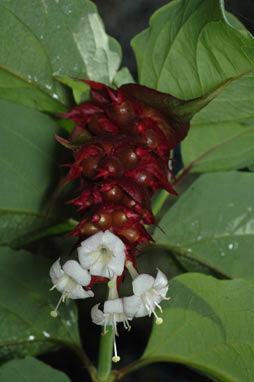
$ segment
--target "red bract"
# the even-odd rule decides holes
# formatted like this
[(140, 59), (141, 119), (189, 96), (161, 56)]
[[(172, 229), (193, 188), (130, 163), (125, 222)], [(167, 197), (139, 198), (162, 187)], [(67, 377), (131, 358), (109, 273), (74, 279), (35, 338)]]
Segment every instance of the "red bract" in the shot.
[[(80, 241), (100, 231), (109, 230), (120, 238), (126, 245), (126, 259), (135, 265), (136, 247), (144, 242), (150, 244), (153, 240), (146, 230), (145, 225), (155, 224), (155, 219), (151, 210), (151, 196), (159, 189), (166, 189), (169, 193), (176, 194), (169, 181), (172, 177), (168, 164), (171, 149), (176, 146), (187, 133), (189, 125), (186, 121), (180, 122), (178, 117), (166, 108), (167, 101), (173, 105), (176, 99), (166, 94), (160, 93), (142, 86), (130, 84), (115, 90), (101, 83), (84, 80), (91, 88), (91, 100), (80, 104), (61, 116), (76, 122), (75, 127), (69, 141), (57, 138), (61, 143), (73, 150), (74, 162), (64, 166), (69, 167), (69, 173), (61, 183), (76, 179), (80, 179), (80, 185), (77, 191), (78, 195), (68, 202), (77, 206), (81, 214), (81, 221), (71, 234), (78, 237)], [(81, 137), (85, 137), (85, 143), (77, 144)], [(104, 281), (99, 278), (93, 278), (92, 283)]]

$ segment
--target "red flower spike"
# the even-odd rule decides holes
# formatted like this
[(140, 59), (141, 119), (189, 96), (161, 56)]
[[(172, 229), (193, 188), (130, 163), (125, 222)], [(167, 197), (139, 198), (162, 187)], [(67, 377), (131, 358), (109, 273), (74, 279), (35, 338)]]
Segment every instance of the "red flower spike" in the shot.
[[(57, 139), (68, 148), (73, 149), (74, 163), (66, 166), (70, 167), (69, 173), (63, 182), (73, 179), (80, 179), (79, 195), (68, 202), (77, 206), (82, 215), (81, 220), (71, 234), (78, 237), (82, 240), (100, 231), (109, 230), (120, 238), (126, 246), (126, 261), (130, 261), (135, 267), (137, 246), (145, 242), (151, 244), (153, 240), (143, 225), (156, 224), (151, 208), (151, 198), (154, 192), (159, 189), (165, 189), (172, 194), (176, 194), (169, 181), (172, 177), (168, 164), (171, 149), (176, 146), (187, 133), (189, 126), (188, 121), (175, 113), (174, 105), (183, 102), (173, 97), (139, 85), (129, 84), (115, 90), (103, 84), (86, 80), (81, 80), (91, 87), (91, 100), (78, 105), (68, 112), (60, 115), (76, 122), (76, 126), (73, 131), (72, 136), (78, 137), (88, 131), (91, 135), (86, 142), (79, 145), (73, 145), (72, 141)], [(93, 277), (89, 289), (94, 283), (106, 281), (99, 278)], [(117, 280), (118, 284), (123, 279), (123, 274)]]

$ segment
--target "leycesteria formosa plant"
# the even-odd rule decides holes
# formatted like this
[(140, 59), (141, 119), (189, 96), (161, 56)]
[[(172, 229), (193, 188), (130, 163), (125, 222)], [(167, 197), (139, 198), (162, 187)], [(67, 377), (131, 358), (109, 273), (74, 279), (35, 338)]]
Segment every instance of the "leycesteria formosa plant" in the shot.
[[(0, 0), (1, 37), (0, 74), (1, 145), (3, 192), (0, 198), (2, 259), (0, 268), (2, 285), (0, 353), (4, 364), (0, 367), (0, 380), (5, 382), (28, 381), (39, 378), (54, 382), (76, 381), (75, 373), (61, 360), (61, 372), (42, 362), (45, 353), (64, 346), (77, 355), (82, 364), (77, 377), (79, 381), (108, 382), (124, 381), (126, 375), (150, 363), (178, 361), (203, 375), (203, 381), (252, 382), (254, 377), (254, 335), (251, 330), (254, 317), (254, 263), (252, 249), (254, 212), (253, 191), (253, 99), (254, 39), (234, 16), (226, 11), (222, 0), (173, 0), (154, 13), (147, 28), (131, 41), (137, 61), (138, 77), (136, 83), (127, 68), (120, 69), (121, 48), (115, 40), (107, 35), (94, 3), (87, 0), (45, 0), (31, 7), (29, 1)], [(145, 329), (141, 336), (149, 339), (141, 357), (127, 364), (128, 350), (118, 339), (119, 335), (129, 341), (122, 328), (136, 331), (139, 324)], [(90, 350), (97, 341), (96, 327), (101, 325), (98, 360), (94, 362)], [(147, 315), (153, 323), (151, 332), (147, 327)], [(161, 380), (162, 371), (157, 369), (156, 380)], [(79, 316), (75, 305), (72, 300), (78, 300)], [(166, 371), (169, 381), (171, 368)]]

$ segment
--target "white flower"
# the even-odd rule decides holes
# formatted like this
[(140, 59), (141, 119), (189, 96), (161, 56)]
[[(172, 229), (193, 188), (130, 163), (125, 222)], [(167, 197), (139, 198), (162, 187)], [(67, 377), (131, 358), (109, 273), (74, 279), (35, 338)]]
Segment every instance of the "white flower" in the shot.
[(100, 276), (112, 279), (114, 275), (121, 275), (123, 271), (124, 267), (125, 259), (125, 246), (123, 242), (114, 234), (107, 230), (106, 232), (101, 231), (94, 235), (83, 241), (78, 249), (78, 254), (79, 260), (83, 268), (88, 269), (92, 275)]
[(62, 301), (64, 302), (65, 298), (78, 299), (93, 297), (94, 295), (92, 291), (85, 291), (82, 287), (90, 284), (91, 278), (90, 274), (86, 270), (82, 268), (78, 262), (74, 260), (69, 260), (61, 267), (60, 258), (50, 267), (50, 276), (53, 283), (54, 284), (51, 290), (56, 289), (62, 293), (55, 310), (51, 311), (51, 316), (56, 318), (57, 314), (57, 310), (59, 306)]
[(170, 299), (165, 297), (168, 289), (168, 282), (167, 277), (159, 269), (156, 278), (152, 277), (151, 275), (145, 274), (141, 274), (136, 277), (132, 282), (134, 295), (132, 296), (123, 298), (124, 310), (128, 316), (138, 317), (142, 317), (148, 315), (154, 314), (156, 318), (156, 324), (160, 324), (163, 322), (162, 318), (158, 317), (155, 311), (156, 307), (162, 312), (162, 308), (159, 304), (162, 300), (166, 300)]
[(106, 326), (111, 326), (114, 334), (114, 355), (112, 358), (112, 362), (119, 362), (120, 358), (117, 353), (117, 350), (115, 336), (118, 336), (117, 323), (123, 322), (124, 328), (129, 331), (131, 329), (130, 325), (128, 321), (132, 319), (132, 317), (127, 317), (124, 311), (123, 306), (123, 300), (118, 297), (116, 286), (116, 276), (108, 283), (110, 288), (109, 293), (109, 300), (105, 301), (104, 305), (103, 310), (99, 309), (99, 303), (92, 308), (91, 313), (92, 322), (96, 324), (104, 327), (104, 336), (107, 332)]

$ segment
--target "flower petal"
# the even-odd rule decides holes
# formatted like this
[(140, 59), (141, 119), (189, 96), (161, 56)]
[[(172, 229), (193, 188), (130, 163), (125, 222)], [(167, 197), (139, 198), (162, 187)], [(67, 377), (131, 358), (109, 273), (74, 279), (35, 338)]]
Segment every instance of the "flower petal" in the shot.
[(94, 250), (99, 246), (101, 245), (104, 232), (102, 231), (99, 232), (91, 236), (82, 242), (81, 243), (81, 247), (78, 248), (80, 249), (82, 248), (83, 253), (88, 253)]
[(73, 260), (69, 260), (62, 266), (63, 270), (65, 273), (79, 284), (83, 286), (86, 286), (90, 284), (91, 278), (90, 274), (88, 273), (86, 269), (82, 268), (80, 264), (77, 261)]
[(100, 255), (101, 255), (99, 250), (95, 249), (94, 249), (89, 252), (87, 252), (86, 248), (84, 251), (84, 247), (80, 247), (76, 250), (78, 250), (78, 256), (80, 263), (84, 269), (88, 269), (99, 259)]
[(138, 310), (141, 303), (141, 301), (140, 297), (133, 295), (134, 296), (124, 297), (123, 300), (123, 305), (124, 311), (128, 317), (132, 317), (135, 316), (135, 315)]
[(96, 304), (91, 310), (91, 314), (92, 322), (98, 325), (104, 325), (105, 317), (104, 318), (104, 313), (98, 308), (100, 304)]
[(104, 313), (115, 314), (123, 314), (124, 312), (123, 306), (123, 302), (121, 298), (117, 298), (119, 299), (109, 300), (105, 301), (104, 306)]
[(125, 254), (125, 246), (121, 239), (112, 233), (108, 230), (104, 232), (104, 233), (102, 241), (104, 245), (110, 249), (113, 253), (118, 253), (116, 254), (123, 253)]
[(55, 285), (62, 276), (64, 276), (64, 272), (61, 267), (60, 262), (60, 258), (58, 258), (53, 264), (50, 269), (49, 273), (53, 284)]
[(153, 288), (157, 290), (163, 289), (168, 287), (168, 280), (165, 274), (158, 269), (157, 275), (156, 276), (155, 281), (153, 285)]
[(90, 268), (90, 271), (91, 275), (104, 277), (109, 278), (111, 278), (115, 275), (114, 274), (110, 267), (108, 267), (108, 264), (106, 264), (99, 260), (100, 261), (95, 262)]
[(140, 296), (145, 293), (150, 289), (152, 288), (155, 280), (151, 275), (145, 274), (140, 274), (139, 276), (134, 279), (132, 283), (133, 287), (133, 291), (136, 296)]
[(115, 274), (119, 276), (123, 273), (125, 260), (125, 253), (121, 252), (118, 252), (115, 256), (114, 255), (110, 261), (109, 260), (108, 266), (114, 273)]
[(125, 246), (123, 242), (114, 234), (107, 230), (108, 231), (103, 232), (101, 231), (85, 240), (81, 243), (81, 247), (78, 248), (78, 254), (79, 260), (83, 268), (88, 269), (92, 275), (104, 277), (108, 278), (112, 278), (114, 274), (121, 275), (124, 269), (125, 257)]
[(68, 298), (75, 299), (82, 299), (92, 297), (94, 296), (94, 293), (91, 291), (85, 291), (82, 286), (77, 284), (70, 292), (70, 295), (69, 293)]
[(67, 275), (63, 274), (63, 276), (54, 284), (56, 288), (59, 292), (64, 293), (65, 291), (68, 287), (69, 281), (70, 283), (70, 279)]

